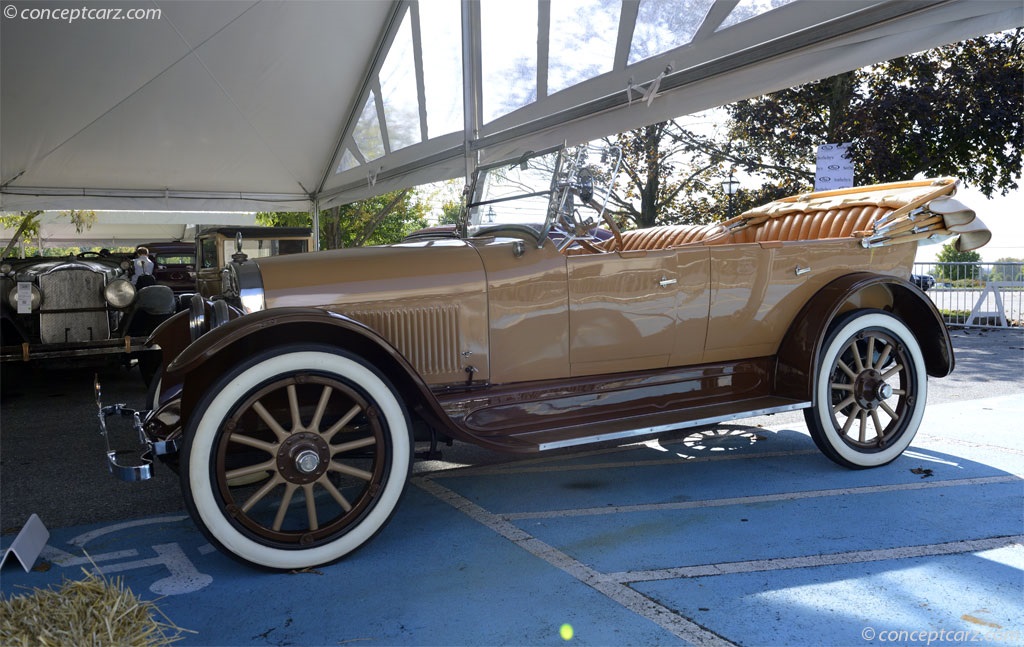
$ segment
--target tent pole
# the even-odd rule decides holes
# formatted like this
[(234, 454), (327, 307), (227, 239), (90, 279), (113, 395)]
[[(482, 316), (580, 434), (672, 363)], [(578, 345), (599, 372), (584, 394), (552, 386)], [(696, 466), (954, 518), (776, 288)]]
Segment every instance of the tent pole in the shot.
[(310, 211), (312, 224), (313, 246), (313, 251), (320, 251), (320, 215), (319, 198), (315, 197), (311, 202)]
[(472, 143), (478, 138), (481, 120), (480, 107), (480, 98), (482, 81), (480, 75), (481, 46), (480, 33), (480, 17), (478, 3), (471, 0), (462, 0), (462, 48), (463, 70), (464, 154), (466, 187), (470, 184), (476, 166), (477, 154), (473, 149)]

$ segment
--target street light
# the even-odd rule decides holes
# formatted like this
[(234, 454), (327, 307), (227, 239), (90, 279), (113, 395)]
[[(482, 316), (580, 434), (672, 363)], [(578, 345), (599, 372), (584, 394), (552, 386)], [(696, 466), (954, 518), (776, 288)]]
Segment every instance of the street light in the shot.
[(735, 179), (733, 173), (734, 169), (730, 169), (730, 174), (727, 180), (721, 182), (722, 190), (728, 196), (727, 211), (727, 219), (732, 218), (733, 202), (733, 197), (739, 189), (740, 185), (739, 181)]
[(493, 205), (488, 207), (488, 209), (485, 218), (486, 222), (489, 224), (494, 222), (496, 214)]

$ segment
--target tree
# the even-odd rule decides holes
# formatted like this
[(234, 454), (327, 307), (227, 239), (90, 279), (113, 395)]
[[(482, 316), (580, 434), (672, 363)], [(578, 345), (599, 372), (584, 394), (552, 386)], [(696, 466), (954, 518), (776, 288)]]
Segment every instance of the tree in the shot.
[(462, 214), (462, 205), (460, 202), (452, 201), (446, 201), (441, 204), (442, 214), (438, 221), (438, 225), (454, 224), (458, 224)]
[(990, 281), (1015, 282), (1024, 282), (1024, 259), (1008, 257), (1004, 257), (997, 260), (993, 265)]
[[(31, 243), (33, 239), (38, 239), (40, 235), (40, 225), (39, 218), (44, 212), (40, 210), (34, 211), (23, 211), (16, 215), (0, 215), (0, 227), (17, 229), (0, 257), (5, 258), (12, 248), (20, 242), (26, 244)], [(97, 214), (91, 210), (70, 210), (60, 212), (61, 216), (68, 218), (75, 227), (77, 234), (89, 229), (97, 220)]]
[(930, 50), (728, 106), (732, 139), (742, 144), (724, 158), (783, 183), (810, 183), (816, 147), (820, 144), (851, 142), (851, 158), (856, 167), (858, 183), (863, 184), (904, 180), (919, 174), (958, 176), (987, 195), (1017, 188), (1024, 146), (1024, 121), (1020, 117), (1024, 71), (1024, 32), (1018, 29)]
[(609, 208), (620, 225), (629, 223), (638, 228), (646, 228), (661, 224), (688, 223), (701, 224), (720, 219), (707, 200), (695, 202), (686, 198), (693, 194), (713, 191), (714, 176), (722, 174), (721, 155), (707, 155), (695, 142), (700, 138), (673, 121), (665, 121), (605, 139), (606, 143), (619, 146), (622, 150), (621, 177), (609, 201)]
[(955, 241), (950, 241), (944, 245), (935, 258), (940, 264), (937, 269), (939, 277), (952, 281), (967, 279), (975, 279), (979, 278), (977, 263), (982, 259), (977, 251), (969, 251), (963, 252), (956, 250)]
[[(395, 243), (412, 231), (426, 226), (426, 206), (417, 199), (414, 190), (406, 189), (385, 194), (349, 204), (322, 210), (320, 217), (320, 241), (322, 249), (330, 249)], [(312, 219), (308, 212), (257, 213), (257, 223), (267, 226), (296, 226), (311, 227)]]
[(6, 258), (10, 251), (19, 241), (24, 242), (30, 242), (33, 237), (39, 236), (39, 227), (38, 216), (44, 212), (39, 210), (36, 211), (23, 211), (16, 215), (0, 215), (0, 226), (7, 228), (17, 228), (8, 244), (0, 255), (0, 258)]

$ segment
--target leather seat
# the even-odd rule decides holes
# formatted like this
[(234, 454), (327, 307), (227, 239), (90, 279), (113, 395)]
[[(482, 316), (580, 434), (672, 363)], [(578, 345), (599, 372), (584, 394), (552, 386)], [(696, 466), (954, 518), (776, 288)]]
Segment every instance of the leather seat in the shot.
[[(702, 243), (708, 236), (724, 231), (719, 223), (707, 225), (670, 225), (638, 230), (631, 230), (622, 232), (623, 251), (648, 250), (658, 250), (690, 244)], [(607, 251), (618, 251), (615, 239), (610, 239), (601, 246)]]
[(797, 212), (766, 220), (762, 223), (735, 231), (726, 236), (709, 240), (705, 244), (727, 244), (777, 241), (781, 242), (843, 238), (853, 237), (854, 232), (869, 230), (872, 222), (894, 210), (888, 207), (868, 205), (833, 209), (825, 211)]
[[(793, 212), (730, 232), (726, 231), (719, 223), (704, 225), (670, 225), (622, 232), (622, 251), (657, 250), (693, 244), (711, 245), (849, 238), (856, 232), (869, 230), (874, 221), (893, 211), (893, 207), (867, 205), (845, 207), (814, 211)], [(620, 251), (614, 238), (595, 245), (603, 251)], [(590, 252), (581, 248), (571, 248), (564, 253), (572, 255)]]

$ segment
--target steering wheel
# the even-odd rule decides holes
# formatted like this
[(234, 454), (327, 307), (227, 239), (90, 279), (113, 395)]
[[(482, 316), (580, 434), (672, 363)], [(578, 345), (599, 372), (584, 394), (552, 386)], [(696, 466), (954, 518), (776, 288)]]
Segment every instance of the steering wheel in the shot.
[[(593, 224), (583, 220), (577, 209), (572, 209), (565, 219), (571, 221), (566, 223), (575, 232), (588, 230), (594, 226)], [(618, 250), (623, 250), (623, 241), (620, 229), (606, 209), (601, 211), (602, 218), (607, 225), (613, 236)], [(592, 197), (592, 193), (588, 195), (581, 192), (581, 198), (587, 204)], [(600, 252), (601, 250), (592, 245), (582, 245), (591, 251)], [(598, 206), (589, 205), (596, 210), (600, 210)], [(582, 241), (582, 238), (575, 236), (578, 241)]]

